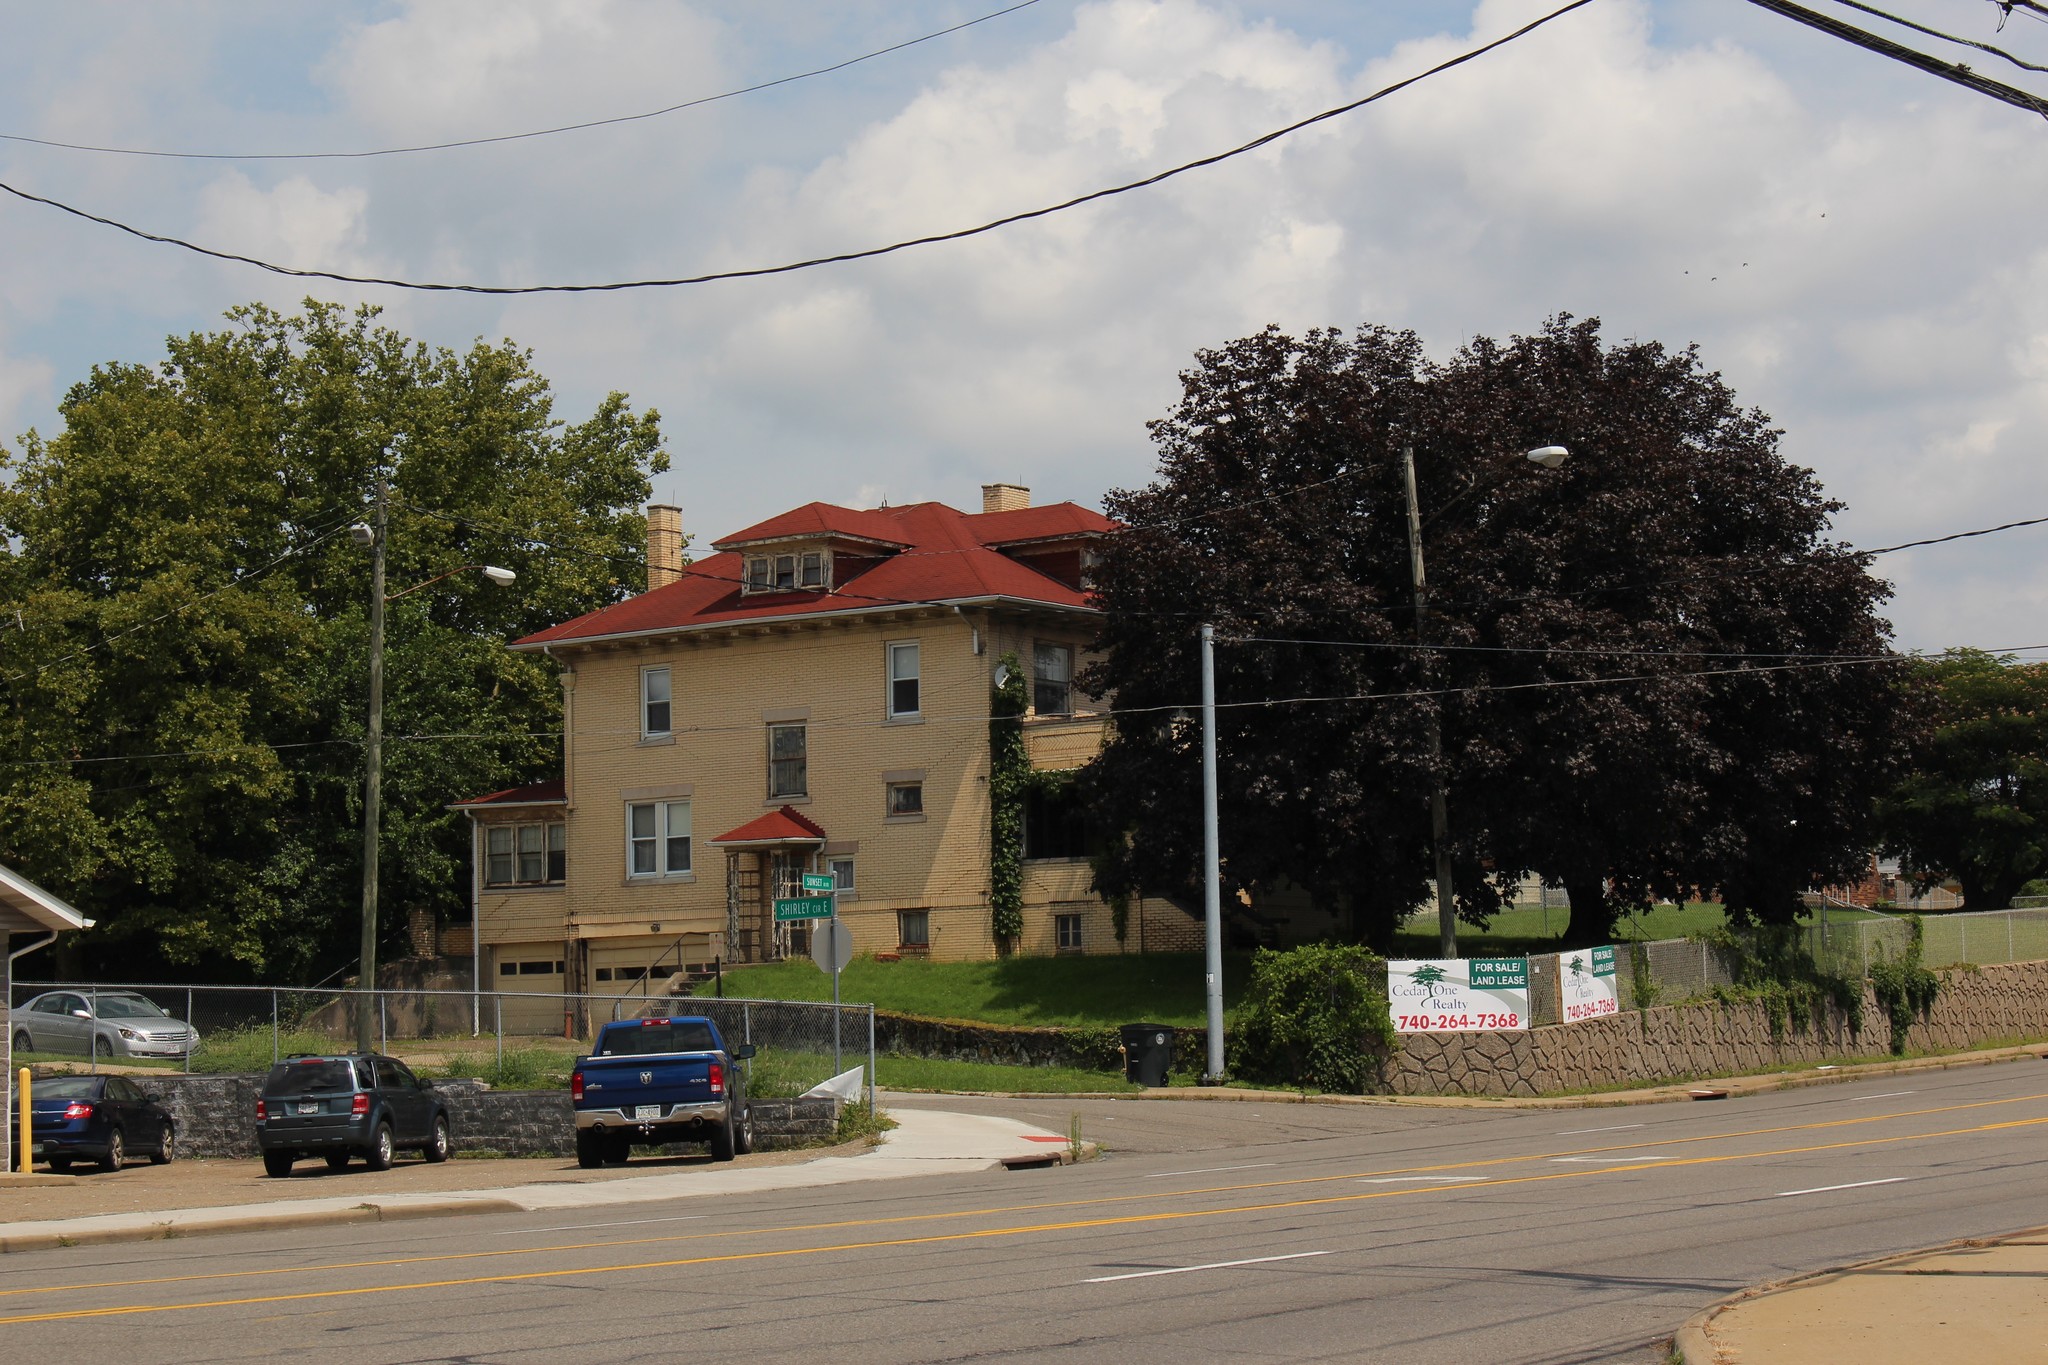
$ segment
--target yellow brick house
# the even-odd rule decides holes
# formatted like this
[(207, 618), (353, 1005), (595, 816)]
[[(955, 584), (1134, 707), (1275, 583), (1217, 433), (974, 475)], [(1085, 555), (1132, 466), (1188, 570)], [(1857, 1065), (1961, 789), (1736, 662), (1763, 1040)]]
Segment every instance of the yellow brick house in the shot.
[[(515, 642), (557, 664), (565, 699), (563, 779), (462, 801), (474, 832), (476, 931), (484, 980), (507, 992), (656, 993), (673, 972), (712, 961), (757, 962), (807, 951), (803, 926), (775, 924), (771, 901), (798, 894), (803, 873), (828, 874), (858, 952), (966, 959), (992, 956), (989, 709), (996, 667), (1008, 655), (1027, 675), (1026, 746), (1036, 768), (1075, 769), (1099, 749), (1106, 708), (1072, 681), (1095, 630), (1085, 576), (1111, 521), (1072, 502), (1031, 507), (1028, 489), (988, 485), (979, 515), (932, 502), (871, 510), (810, 503), (718, 540), (710, 557), (685, 565), (676, 509), (650, 508), (648, 592)], [(1165, 902), (1133, 904), (1120, 942), (1107, 904), (1091, 893), (1082, 826), (1057, 795), (1034, 796), (1026, 809), (1022, 953), (1139, 951), (1199, 947), (1199, 925)]]

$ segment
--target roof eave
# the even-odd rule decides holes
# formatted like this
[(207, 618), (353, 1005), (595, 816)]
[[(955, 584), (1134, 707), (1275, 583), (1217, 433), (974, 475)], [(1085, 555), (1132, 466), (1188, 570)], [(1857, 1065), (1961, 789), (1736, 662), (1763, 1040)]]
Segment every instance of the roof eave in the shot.
[(839, 619), (924, 607), (955, 609), (970, 607), (998, 609), (1008, 606), (1033, 610), (1044, 610), (1092, 616), (1102, 615), (1099, 608), (994, 594), (970, 597), (878, 603), (832, 611), (741, 617), (723, 620), (672, 625), (632, 631), (509, 644), (509, 648), (522, 652), (545, 652), (552, 648), (564, 648), (675, 636), (751, 626)]

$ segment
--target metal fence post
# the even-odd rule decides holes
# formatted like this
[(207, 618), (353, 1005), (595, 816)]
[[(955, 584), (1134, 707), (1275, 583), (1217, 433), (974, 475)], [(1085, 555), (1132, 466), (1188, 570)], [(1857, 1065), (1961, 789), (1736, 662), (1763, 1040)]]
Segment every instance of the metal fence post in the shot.
[(752, 1043), (751, 1025), (751, 1003), (743, 1005), (743, 1042)]
[(875, 1007), (872, 1003), (868, 1007), (868, 1107), (871, 1120), (875, 1112), (876, 1066), (876, 1040)]
[(279, 1017), (278, 990), (273, 987), (270, 991), (273, 1067), (280, 1061)]
[(497, 1074), (502, 1079), (503, 1070), (504, 1034), (502, 1016), (502, 992), (493, 992), (494, 1008), (494, 1032), (496, 1040)]
[[(196, 1027), (193, 1023), (193, 1007), (194, 993), (192, 988), (188, 986), (187, 997), (186, 1023), (188, 1028), (196, 1034)], [(196, 1050), (193, 1045), (188, 1043), (183, 1060), (183, 1070), (186, 1074), (190, 1073), (192, 1051)]]
[(2007, 930), (2008, 948), (2006, 962), (2016, 961), (2016, 951), (2014, 933), (2014, 914), (2009, 911), (2004, 916)]
[(387, 1024), (384, 993), (378, 992), (373, 992), (373, 998), (377, 1007), (379, 1027), (379, 1050), (384, 1053), (389, 1054)]

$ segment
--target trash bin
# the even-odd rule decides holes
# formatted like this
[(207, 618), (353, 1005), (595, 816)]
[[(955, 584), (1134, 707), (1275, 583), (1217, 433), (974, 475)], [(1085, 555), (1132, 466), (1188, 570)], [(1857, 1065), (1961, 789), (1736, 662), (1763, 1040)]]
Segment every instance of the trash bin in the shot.
[(1161, 1087), (1166, 1085), (1172, 1062), (1174, 1033), (1169, 1026), (1146, 1023), (1122, 1025), (1120, 1032), (1126, 1079), (1150, 1087)]

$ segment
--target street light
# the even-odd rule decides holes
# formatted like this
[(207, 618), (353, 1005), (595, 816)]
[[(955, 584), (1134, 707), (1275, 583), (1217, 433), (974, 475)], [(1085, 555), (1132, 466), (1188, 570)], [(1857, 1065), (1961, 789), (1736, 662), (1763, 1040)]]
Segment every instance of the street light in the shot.
[[(1456, 926), (1445, 785), (1442, 770), (1441, 726), (1437, 708), (1426, 708), (1430, 790), (1430, 815), (1436, 866), (1435, 882), (1440, 936), (1440, 957), (1448, 959), (1457, 957), (1455, 934)], [(1415, 614), (1415, 631), (1418, 644), (1423, 644), (1427, 596), (1412, 444), (1403, 446), (1403, 465)], [(1544, 469), (1557, 469), (1570, 456), (1567, 447), (1552, 444), (1526, 450), (1523, 458)]]
[(490, 565), (465, 565), (442, 573), (389, 596), (385, 595), (388, 484), (381, 475), (376, 482), (371, 524), (351, 526), (351, 539), (371, 550), (371, 571), (368, 715), (365, 748), (363, 867), (359, 981), (365, 993), (360, 996), (357, 1018), (357, 1051), (372, 1052), (376, 991), (376, 948), (378, 909), (378, 853), (381, 807), (381, 759), (383, 716), (383, 668), (385, 607), (388, 603), (459, 573), (475, 570), (500, 587), (510, 586), (516, 579), (514, 571)]

